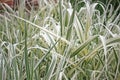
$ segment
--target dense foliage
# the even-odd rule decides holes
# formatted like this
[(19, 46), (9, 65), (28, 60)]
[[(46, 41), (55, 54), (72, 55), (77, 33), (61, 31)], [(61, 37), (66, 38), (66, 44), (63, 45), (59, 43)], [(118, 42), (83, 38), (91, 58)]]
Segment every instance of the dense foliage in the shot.
[(39, 6), (37, 10), (34, 10), (31, 5), (31, 11), (25, 11), (26, 8), (24, 4), (21, 4), (17, 11), (15, 11), (6, 5), (6, 8), (4, 12), (0, 14), (0, 80), (119, 80), (120, 78), (120, 21), (120, 15), (119, 11), (120, 9), (120, 5), (116, 6), (116, 9), (110, 2), (105, 5), (99, 1), (100, 2), (95, 1), (91, 2), (88, 0), (80, 0), (72, 2), (68, 0), (60, 0), (57, 3), (52, 0), (46, 1), (48, 0), (39, 0)]

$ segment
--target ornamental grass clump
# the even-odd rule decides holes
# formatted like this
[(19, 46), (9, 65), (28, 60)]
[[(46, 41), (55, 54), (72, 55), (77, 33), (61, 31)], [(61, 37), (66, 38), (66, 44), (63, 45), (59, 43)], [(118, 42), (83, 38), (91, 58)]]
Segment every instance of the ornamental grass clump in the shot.
[[(56, 2), (53, 0), (39, 0), (39, 5), (37, 10), (32, 9), (29, 12), (25, 11), (25, 6), (19, 8), (16, 11), (9, 7), (4, 10), (4, 13), (0, 14), (0, 80), (105, 80), (119, 80), (120, 76), (120, 58), (119, 60), (120, 54), (120, 20), (119, 22), (120, 15), (119, 13), (120, 7), (119, 5), (115, 10), (114, 6), (109, 3), (105, 5), (100, 2), (91, 2), (84, 0), (79, 1), (75, 1), (72, 6), (69, 0), (60, 0)], [(78, 11), (78, 4), (83, 4), (79, 7)], [(12, 11), (5, 10), (7, 9)]]

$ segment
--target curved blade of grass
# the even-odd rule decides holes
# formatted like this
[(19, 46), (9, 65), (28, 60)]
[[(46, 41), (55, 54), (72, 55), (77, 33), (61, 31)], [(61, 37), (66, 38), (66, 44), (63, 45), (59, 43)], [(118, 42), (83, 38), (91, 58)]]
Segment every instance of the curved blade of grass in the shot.
[(52, 60), (50, 66), (46, 75), (45, 80), (51, 80), (52, 74), (55, 68), (57, 61), (57, 55), (56, 54), (52, 54)]
[[(101, 41), (103, 46), (105, 59), (105, 75), (107, 75), (108, 67), (107, 61), (108, 63), (107, 54), (107, 50), (106, 41), (104, 36), (100, 36)], [(108, 76), (105, 77), (108, 79)]]
[(70, 44), (70, 42), (62, 37), (59, 36), (48, 30), (40, 26), (36, 25), (36, 24), (29, 21), (25, 19), (15, 15), (11, 14), (10, 15), (12, 16), (26, 22), (42, 30), (46, 32), (59, 39), (67, 43), (68, 44)]
[(82, 52), (82, 48), (83, 50), (87, 45), (91, 43), (91, 41), (96, 40), (94, 39), (98, 38), (97, 34), (96, 36), (94, 36), (89, 39), (80, 45), (76, 50), (72, 52), (71, 57), (73, 57), (79, 53), (81, 50)]
[[(116, 37), (115, 37), (108, 40), (106, 40), (106, 46), (116, 44), (114, 43), (119, 43), (120, 41), (120, 36)], [(99, 46), (94, 49), (91, 53), (88, 54), (90, 55), (87, 55), (86, 59), (89, 58), (91, 59), (92, 58), (97, 54), (96, 52), (100, 50), (102, 47), (103, 49), (103, 45), (101, 43)]]
[(79, 38), (79, 39), (81, 43), (84, 42), (85, 38), (84, 40), (84, 32), (82, 24), (78, 16), (76, 15), (75, 15), (74, 28), (75, 26), (76, 33)]

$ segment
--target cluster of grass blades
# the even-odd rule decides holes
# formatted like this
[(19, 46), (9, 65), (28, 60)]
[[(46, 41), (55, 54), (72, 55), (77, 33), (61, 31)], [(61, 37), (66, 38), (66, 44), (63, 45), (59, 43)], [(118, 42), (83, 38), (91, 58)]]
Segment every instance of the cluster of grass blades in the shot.
[[(60, 0), (56, 3), (52, 0), (46, 1), (48, 0), (39, 0), (39, 6), (38, 10), (31, 10), (30, 13), (24, 11), (24, 4), (16, 11), (12, 10), (8, 5), (6, 11), (5, 9), (4, 13), (0, 14), (0, 80), (119, 80), (120, 78), (120, 21), (120, 14), (118, 13), (120, 9), (120, 4), (116, 9), (110, 4), (105, 5), (99, 2), (92, 3), (87, 0), (80, 0), (74, 2), (72, 7), (69, 0)], [(83, 5), (78, 9), (78, 3)], [(99, 9), (97, 9), (98, 5), (101, 10), (102, 14)]]

